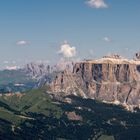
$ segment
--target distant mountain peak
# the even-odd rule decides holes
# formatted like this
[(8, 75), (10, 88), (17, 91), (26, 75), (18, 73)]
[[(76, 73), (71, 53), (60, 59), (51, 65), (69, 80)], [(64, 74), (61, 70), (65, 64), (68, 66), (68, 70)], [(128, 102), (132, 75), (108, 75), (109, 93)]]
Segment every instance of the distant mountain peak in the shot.
[(18, 66), (6, 66), (6, 68), (4, 69), (9, 70), (17, 70), (21, 68)]

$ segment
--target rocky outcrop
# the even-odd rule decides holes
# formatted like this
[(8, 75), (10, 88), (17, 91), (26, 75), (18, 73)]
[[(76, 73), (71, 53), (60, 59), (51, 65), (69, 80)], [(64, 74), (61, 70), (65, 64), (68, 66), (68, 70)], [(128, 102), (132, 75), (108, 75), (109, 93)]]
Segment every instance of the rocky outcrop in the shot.
[(78, 121), (82, 121), (82, 117), (79, 115), (78, 115), (74, 112), (67, 112), (64, 114), (66, 114), (69, 120)]
[(32, 79), (36, 80), (37, 81), (35, 87), (36, 88), (42, 87), (43, 86), (47, 84), (50, 84), (53, 80), (54, 82), (55, 76), (56, 78), (57, 73), (59, 73), (65, 69), (67, 69), (71, 70), (73, 67), (73, 62), (69, 61), (64, 61), (64, 60), (62, 61), (61, 59), (61, 61), (56, 64), (57, 65), (51, 66), (47, 64), (42, 62), (38, 62), (34, 63), (33, 62), (25, 65), (23, 69), (22, 69), (26, 74), (28, 76)]
[(135, 54), (135, 58), (133, 59), (137, 60), (140, 60), (140, 52), (139, 52)]
[(24, 68), (24, 70), (30, 77), (35, 78), (41, 77), (49, 73), (51, 73), (51, 67), (48, 65), (42, 64), (44, 63), (40, 64), (34, 63), (31, 63), (27, 64)]
[(57, 92), (61, 92), (65, 95), (73, 94), (87, 98), (91, 98), (96, 99), (102, 101), (114, 103), (120, 103), (124, 105), (136, 106), (140, 106), (140, 61), (130, 60), (124, 59), (119, 57), (115, 58), (105, 57), (104, 58), (97, 60), (89, 61), (85, 61), (74, 64), (73, 71), (68, 70), (68, 69), (64, 70), (64, 72), (58, 74), (55, 79), (51, 84), (52, 89), (54, 93)]

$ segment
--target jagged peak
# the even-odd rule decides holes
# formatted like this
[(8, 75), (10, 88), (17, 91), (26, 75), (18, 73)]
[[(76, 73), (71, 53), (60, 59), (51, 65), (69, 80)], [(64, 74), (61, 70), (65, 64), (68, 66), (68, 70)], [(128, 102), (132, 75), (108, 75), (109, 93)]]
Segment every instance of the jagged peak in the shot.
[(103, 58), (107, 58), (116, 59), (123, 59), (123, 57), (118, 54), (108, 54), (110, 55), (103, 56)]

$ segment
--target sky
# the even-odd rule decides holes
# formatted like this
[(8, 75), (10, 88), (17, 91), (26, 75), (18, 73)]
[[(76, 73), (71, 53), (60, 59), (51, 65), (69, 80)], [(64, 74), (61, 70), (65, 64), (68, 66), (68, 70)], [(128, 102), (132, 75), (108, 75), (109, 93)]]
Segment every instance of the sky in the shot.
[(0, 2), (0, 68), (9, 67), (13, 67), (34, 61), (42, 61), (53, 64), (62, 59), (73, 59), (77, 60), (88, 59), (93, 59), (98, 58), (111, 53), (117, 53), (125, 57), (133, 57), (136, 52), (140, 51), (140, 0), (4, 0)]

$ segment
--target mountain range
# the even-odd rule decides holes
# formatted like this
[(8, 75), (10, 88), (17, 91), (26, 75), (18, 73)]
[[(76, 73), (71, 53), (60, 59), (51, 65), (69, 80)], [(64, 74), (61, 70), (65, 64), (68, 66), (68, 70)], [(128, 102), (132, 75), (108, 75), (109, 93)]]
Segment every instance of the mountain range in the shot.
[(106, 56), (100, 59), (94, 60), (85, 60), (78, 62), (69, 62), (64, 64), (65, 68), (54, 66), (32, 63), (28, 64), (21, 69), (0, 71), (0, 125), (0, 138), (8, 140), (15, 139), (19, 139), (24, 140), (28, 139), (55, 140), (87, 140), (91, 139), (100, 140), (122, 140), (127, 139), (129, 140), (140, 139), (139, 130), (140, 123), (139, 122), (140, 112), (139, 108), (140, 104), (140, 85), (139, 81), (140, 77), (140, 63), (139, 54), (136, 54), (135, 60), (129, 60), (116, 55)]

